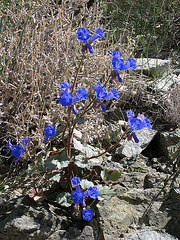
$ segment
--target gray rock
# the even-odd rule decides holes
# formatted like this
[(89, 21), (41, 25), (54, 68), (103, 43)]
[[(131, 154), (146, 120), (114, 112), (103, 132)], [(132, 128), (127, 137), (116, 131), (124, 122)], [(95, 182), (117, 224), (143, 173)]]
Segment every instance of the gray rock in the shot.
[(143, 71), (144, 74), (150, 76), (152, 76), (161, 77), (163, 74), (168, 68), (170, 64), (170, 60), (155, 59), (151, 58), (140, 58), (136, 59), (136, 64), (137, 66), (136, 71)]
[(119, 239), (126, 240), (178, 240), (178, 238), (172, 236), (166, 233), (159, 232), (145, 229), (141, 229), (143, 230), (136, 231), (135, 233), (131, 234), (126, 234), (126, 236), (122, 238)]
[(120, 142), (121, 147), (116, 148), (115, 154), (121, 155), (119, 156), (122, 157), (130, 157), (138, 155), (145, 149), (155, 136), (157, 132), (157, 131), (152, 129), (150, 130), (147, 128), (143, 128), (143, 129), (136, 131), (135, 132), (139, 140), (138, 144), (137, 142), (136, 144), (133, 140), (129, 141), (127, 140)]
[(156, 84), (154, 85), (154, 89), (158, 91), (162, 92), (163, 95), (165, 91), (166, 92), (171, 88), (173, 84), (177, 84), (180, 85), (180, 75), (177, 77), (176, 75), (172, 74), (168, 76), (167, 76), (156, 81)]
[(162, 155), (166, 156), (169, 160), (174, 161), (176, 159), (180, 159), (180, 129), (178, 128), (171, 132), (164, 132), (160, 133), (159, 142), (160, 148), (161, 153), (162, 151)]

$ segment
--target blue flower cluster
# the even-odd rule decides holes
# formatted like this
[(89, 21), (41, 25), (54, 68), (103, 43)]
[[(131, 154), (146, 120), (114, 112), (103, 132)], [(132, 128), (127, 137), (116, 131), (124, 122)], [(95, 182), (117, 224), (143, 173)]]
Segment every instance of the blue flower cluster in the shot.
[[(14, 145), (13, 146), (9, 140), (8, 143), (7, 143), (5, 151), (7, 151), (11, 150), (11, 156), (14, 156), (15, 158), (15, 160), (13, 161), (18, 162), (18, 160), (19, 160), (21, 156), (24, 152), (23, 148), (26, 149), (27, 147), (28, 142), (32, 141), (31, 140), (29, 137), (24, 137), (21, 141), (20, 140), (21, 144)], [(22, 148), (21, 143), (23, 146)]]
[[(97, 38), (103, 37), (106, 35), (103, 32), (103, 30), (99, 28), (100, 29), (96, 29), (96, 31), (94, 35), (90, 38), (90, 34), (88, 29), (80, 28), (77, 33), (77, 39), (87, 44), (82, 48), (82, 50), (80, 51), (85, 52), (86, 49), (88, 49), (90, 53), (94, 53), (94, 50), (90, 44), (89, 44), (90, 43), (94, 42)], [(88, 40), (89, 42), (88, 44)]]
[[(117, 99), (119, 98), (119, 95), (117, 89), (113, 88), (111, 90), (109, 94), (108, 94), (106, 89), (101, 86), (103, 85), (99, 82), (95, 84), (94, 89), (96, 90), (95, 95), (98, 99), (99, 100)], [(103, 103), (100, 104), (100, 105), (102, 109), (103, 113), (104, 111), (105, 113), (106, 109)]]
[(80, 100), (86, 100), (88, 96), (88, 92), (87, 94), (86, 89), (82, 88), (78, 88), (75, 98), (73, 100), (73, 96), (72, 93), (68, 92), (69, 88), (73, 85), (69, 84), (71, 83), (63, 82), (60, 87), (60, 91), (61, 90), (63, 91), (60, 96), (58, 100), (61, 104), (63, 106), (71, 106), (74, 114), (77, 115), (78, 113), (78, 112), (75, 105), (72, 105), (73, 101), (76, 102)]
[(53, 137), (55, 136), (56, 132), (56, 128), (53, 126), (49, 126), (49, 125), (45, 127), (44, 131), (45, 137), (43, 141), (44, 143), (47, 142), (48, 138)]
[[(96, 187), (89, 187), (89, 189), (85, 192), (81, 191), (80, 186), (80, 179), (79, 177), (75, 177), (71, 179), (71, 184), (77, 189), (75, 190), (74, 190), (71, 196), (71, 200), (76, 204), (81, 202), (84, 207), (85, 205), (84, 197), (89, 197), (93, 199), (95, 199), (99, 196), (99, 192), (98, 192)], [(94, 214), (91, 210), (92, 209), (87, 209), (83, 211), (82, 216), (83, 214), (83, 219), (90, 221), (92, 218)]]
[[(134, 112), (131, 110), (126, 112), (128, 119), (128, 123), (130, 127), (131, 132), (132, 131), (136, 131), (139, 130), (143, 128), (147, 128), (151, 129), (152, 127), (151, 123), (150, 125), (150, 120), (142, 114), (138, 114), (137, 118), (134, 118), (135, 116)], [(139, 141), (136, 135), (134, 134), (136, 133), (132, 133), (132, 137), (133, 137), (136, 143), (140, 142)]]
[(123, 81), (119, 73), (117, 72), (120, 71), (128, 69), (135, 69), (138, 67), (135, 64), (135, 60), (129, 57), (130, 58), (128, 58), (126, 63), (125, 64), (123, 59), (118, 59), (122, 56), (122, 52), (118, 51), (114, 51), (114, 50), (110, 52), (110, 56), (113, 58), (112, 61), (112, 67), (115, 71), (116, 72), (115, 74), (118, 78), (119, 82), (122, 82)]

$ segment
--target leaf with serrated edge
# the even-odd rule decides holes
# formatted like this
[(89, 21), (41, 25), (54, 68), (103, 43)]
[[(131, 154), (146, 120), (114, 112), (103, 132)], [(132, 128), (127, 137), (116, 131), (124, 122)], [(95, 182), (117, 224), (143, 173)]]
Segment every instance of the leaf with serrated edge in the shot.
[(56, 196), (56, 200), (61, 206), (70, 207), (71, 206), (73, 202), (70, 198), (71, 194), (66, 192), (67, 193), (63, 192), (61, 193), (60, 193)]

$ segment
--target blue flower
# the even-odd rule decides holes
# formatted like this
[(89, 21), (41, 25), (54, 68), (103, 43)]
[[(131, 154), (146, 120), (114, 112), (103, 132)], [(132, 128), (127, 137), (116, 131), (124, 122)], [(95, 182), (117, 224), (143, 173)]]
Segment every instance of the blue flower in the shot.
[(88, 188), (87, 192), (84, 193), (84, 196), (88, 197), (89, 196), (91, 198), (95, 199), (99, 196), (99, 192), (98, 192), (96, 187), (89, 187), (89, 190)]
[(88, 44), (84, 46), (83, 47), (81, 50), (83, 52), (84, 52), (88, 49), (90, 53), (94, 53), (94, 51), (93, 47), (89, 44)]
[(71, 180), (71, 181), (72, 186), (76, 186), (75, 187), (80, 185), (80, 177), (73, 177)]
[(80, 28), (77, 33), (77, 39), (84, 42), (85, 43), (87, 43), (89, 38), (90, 38), (90, 34), (88, 29)]
[(119, 97), (119, 95), (117, 89), (113, 88), (112, 88), (111, 92), (107, 95), (106, 100), (109, 99), (118, 99)]
[(94, 215), (94, 213), (90, 210), (92, 209), (87, 209), (83, 211), (82, 216), (83, 214), (83, 219), (89, 221), (91, 220)]
[(79, 203), (83, 203), (84, 192), (83, 194), (83, 192), (79, 190), (75, 190), (72, 194), (71, 196), (71, 200), (76, 204)]
[(138, 114), (137, 119), (140, 119), (142, 122), (142, 128), (147, 128), (151, 129), (152, 127), (151, 123), (150, 125), (150, 120), (142, 114)]
[(123, 59), (113, 58), (112, 63), (112, 68), (116, 71), (123, 70), (127, 69), (126, 68), (124, 64), (124, 60)]
[[(135, 65), (135, 60), (129, 57), (127, 60), (127, 64), (129, 64), (128, 67), (128, 68), (135, 69), (138, 67)], [(125, 65), (126, 65), (126, 64), (125, 63)]]
[(122, 82), (123, 80), (120, 75), (119, 72), (117, 75), (119, 82)]
[(106, 108), (102, 102), (100, 105), (103, 112), (106, 112)]
[(78, 113), (78, 112), (75, 105), (72, 105), (72, 109), (74, 114), (77, 115)]
[(18, 162), (18, 161), (20, 157), (24, 152), (24, 151), (21, 145), (20, 144), (14, 145), (11, 144), (9, 140), (8, 143), (7, 143), (5, 151), (7, 151), (11, 150), (11, 155), (15, 157), (15, 160), (13, 161), (17, 162)]
[(56, 132), (56, 128), (53, 126), (46, 126), (44, 130), (45, 137), (43, 141), (45, 143), (48, 139), (49, 138), (55, 136)]
[(94, 51), (93, 47), (89, 44), (88, 43), (87, 47), (90, 53), (94, 53)]
[(70, 106), (72, 103), (73, 95), (72, 94), (65, 91), (63, 92), (62, 92), (58, 100), (61, 104), (63, 106)]
[(139, 141), (139, 140), (134, 132), (133, 131), (132, 136), (133, 138), (136, 143), (140, 142)]
[(135, 116), (133, 111), (129, 110), (131, 111), (127, 111), (126, 113), (128, 118), (128, 123), (130, 127), (131, 131), (143, 129), (141, 128), (147, 128), (151, 129), (152, 128), (152, 124), (151, 126), (149, 119), (142, 114), (138, 114), (138, 115), (137, 119), (133, 117)]
[(27, 147), (27, 145), (32, 139), (28, 137), (24, 137), (20, 142), (22, 143), (24, 149), (28, 148)]
[(96, 29), (96, 31), (94, 35), (90, 38), (90, 42), (94, 42), (97, 38), (104, 37), (105, 35), (103, 32), (103, 30), (99, 28), (100, 29)]
[(63, 82), (60, 87), (60, 90), (65, 91), (67, 92), (70, 87), (72, 86), (71, 83), (65, 82)]
[(110, 52), (110, 56), (113, 58), (118, 58), (122, 57), (122, 52), (118, 51), (111, 50), (113, 51)]
[(100, 87), (98, 88), (97, 89), (95, 93), (95, 96), (100, 100), (106, 99), (107, 95), (107, 92), (105, 88)]
[(97, 90), (98, 88), (104, 86), (99, 82), (95, 84), (94, 89)]
[(130, 110), (126, 112), (126, 114), (128, 118), (128, 123), (130, 126), (130, 121), (133, 117), (134, 118), (135, 115), (133, 111), (131, 110)]
[(74, 102), (77, 102), (79, 100), (86, 100), (88, 96), (88, 92), (87, 94), (86, 89), (82, 88), (78, 88), (77, 92), (77, 96), (74, 98)]

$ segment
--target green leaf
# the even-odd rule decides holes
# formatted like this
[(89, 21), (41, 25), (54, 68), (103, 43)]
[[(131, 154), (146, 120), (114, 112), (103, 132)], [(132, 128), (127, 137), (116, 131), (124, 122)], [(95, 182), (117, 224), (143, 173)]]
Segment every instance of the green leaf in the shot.
[(102, 171), (101, 170), (101, 175), (102, 179), (106, 182), (114, 182), (120, 179), (121, 177), (121, 173), (117, 170), (109, 171), (111, 170), (106, 169)]
[(47, 177), (50, 181), (54, 181), (59, 182), (61, 178), (61, 173), (60, 175), (59, 171), (54, 171), (53, 173), (49, 173), (48, 172)]
[(82, 179), (80, 183), (81, 188), (85, 190), (86, 190), (90, 187), (92, 186), (93, 188), (94, 184), (90, 181), (89, 181), (86, 179)]
[(84, 155), (77, 155), (76, 157), (75, 155), (74, 164), (75, 164), (79, 167), (82, 168), (86, 168), (88, 165), (88, 160), (86, 160)]
[(51, 156), (46, 160), (45, 161), (45, 165), (48, 169), (55, 170), (56, 168), (61, 169), (68, 166), (69, 162), (69, 158), (66, 156), (65, 151), (63, 151), (59, 154), (58, 154)]
[(98, 185), (96, 186), (99, 193), (98, 199), (101, 200), (106, 199), (106, 200), (115, 195), (115, 193), (114, 189), (107, 187), (109, 186), (103, 185)]
[(67, 193), (63, 192), (61, 193), (59, 193), (56, 198), (56, 200), (61, 206), (70, 207), (71, 206), (73, 202), (70, 198), (71, 194), (66, 192)]
[(82, 116), (81, 118), (76, 117), (74, 121), (78, 123), (79, 124), (84, 124), (85, 120)]
[(41, 159), (37, 160), (36, 164), (40, 169), (45, 170), (46, 168), (44, 163), (44, 159)]

